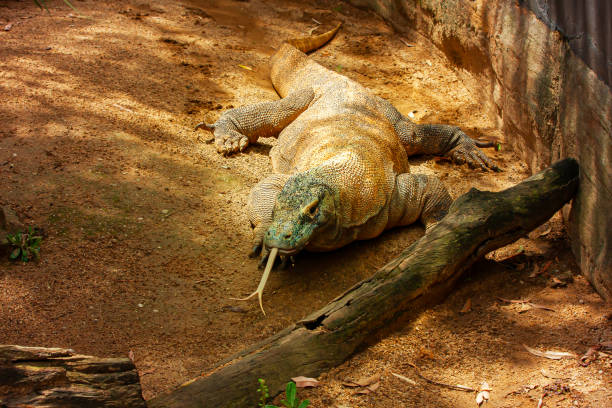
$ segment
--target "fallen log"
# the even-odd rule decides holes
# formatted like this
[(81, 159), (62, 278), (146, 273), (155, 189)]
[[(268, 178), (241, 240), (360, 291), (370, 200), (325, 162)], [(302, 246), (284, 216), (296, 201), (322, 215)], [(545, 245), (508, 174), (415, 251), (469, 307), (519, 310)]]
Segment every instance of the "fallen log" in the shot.
[(132, 361), (127, 358), (100, 358), (75, 354), (72, 350), (56, 348), (26, 347), (10, 345), (0, 345), (0, 407), (12, 408), (33, 407), (74, 407), (87, 408), (91, 407), (124, 408), (143, 408), (147, 405), (142, 397), (138, 374)]
[(182, 385), (170, 393), (148, 401), (149, 406), (174, 408), (185, 407), (256, 407), (258, 378), (265, 379), (271, 395), (279, 394), (289, 379), (299, 375), (315, 377), (346, 360), (375, 333), (395, 322), (417, 308), (432, 304), (448, 292), (457, 278), (477, 260), (489, 252), (514, 241), (546, 221), (574, 196), (578, 185), (578, 163), (572, 159), (565, 159), (509, 189), (495, 193), (473, 189), (456, 200), (445, 218), (409, 247), (398, 257), (377, 271), (372, 277), (357, 284), (327, 305), (292, 326), (221, 363), (215, 370)]

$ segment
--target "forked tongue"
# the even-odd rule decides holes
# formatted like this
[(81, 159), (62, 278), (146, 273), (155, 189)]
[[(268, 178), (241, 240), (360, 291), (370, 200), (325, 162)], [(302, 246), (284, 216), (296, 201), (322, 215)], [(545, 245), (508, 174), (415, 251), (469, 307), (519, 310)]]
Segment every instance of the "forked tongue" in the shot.
[(243, 301), (251, 299), (253, 296), (257, 295), (258, 297), (260, 307), (264, 315), (266, 314), (263, 307), (262, 300), (263, 291), (267, 282), (271, 270), (274, 264), (276, 257), (278, 253), (278, 248), (272, 248), (270, 252), (266, 266), (259, 284), (257, 290), (248, 296), (244, 298), (230, 298), (234, 300), (239, 300)]

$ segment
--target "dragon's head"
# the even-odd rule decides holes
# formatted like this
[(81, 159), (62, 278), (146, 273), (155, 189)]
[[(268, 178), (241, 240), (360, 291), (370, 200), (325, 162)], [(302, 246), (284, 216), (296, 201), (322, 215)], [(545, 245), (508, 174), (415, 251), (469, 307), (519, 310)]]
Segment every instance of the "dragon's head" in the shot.
[(333, 190), (311, 171), (294, 175), (287, 182), (277, 197), (273, 213), (273, 220), (266, 233), (264, 240), (265, 248), (278, 248), (279, 255), (292, 255), (299, 252), (324, 229), (335, 226), (336, 222), (336, 200)]

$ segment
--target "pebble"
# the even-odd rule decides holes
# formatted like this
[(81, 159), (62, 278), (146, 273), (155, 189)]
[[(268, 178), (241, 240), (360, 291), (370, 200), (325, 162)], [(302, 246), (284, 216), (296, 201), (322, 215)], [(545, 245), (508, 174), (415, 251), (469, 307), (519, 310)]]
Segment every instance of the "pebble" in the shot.
[(140, 302), (137, 306), (140, 308), (144, 307), (145, 306), (141, 303)]

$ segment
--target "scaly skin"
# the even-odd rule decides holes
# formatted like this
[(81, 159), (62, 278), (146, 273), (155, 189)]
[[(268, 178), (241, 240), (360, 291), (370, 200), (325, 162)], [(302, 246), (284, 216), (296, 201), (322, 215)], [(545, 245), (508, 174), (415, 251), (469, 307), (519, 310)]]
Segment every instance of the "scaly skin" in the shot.
[(444, 125), (417, 125), (402, 115), (387, 101), (371, 94), (361, 85), (316, 63), (293, 45), (285, 43), (271, 59), (271, 81), (282, 99), (237, 108), (225, 111), (214, 125), (206, 125), (214, 131), (216, 150), (225, 155), (242, 151), (261, 136), (278, 136), (278, 144), (271, 149), (273, 173), (254, 187), (249, 198), (249, 217), (254, 230), (253, 253), (264, 248), (262, 262), (269, 248), (277, 248), (280, 255), (292, 255), (302, 250), (327, 251), (341, 247), (353, 241), (376, 237), (386, 229), (413, 223), (420, 219), (428, 228), (445, 215), (452, 201), (447, 190), (436, 177), (409, 174), (408, 155), (429, 154), (446, 156), (455, 162), (485, 169), (500, 170), (476, 147), (477, 143), (456, 127)]

